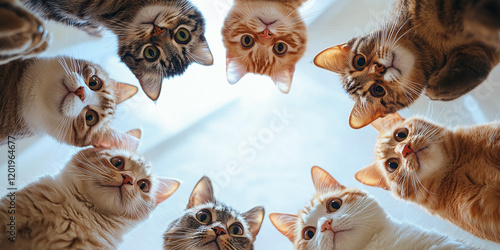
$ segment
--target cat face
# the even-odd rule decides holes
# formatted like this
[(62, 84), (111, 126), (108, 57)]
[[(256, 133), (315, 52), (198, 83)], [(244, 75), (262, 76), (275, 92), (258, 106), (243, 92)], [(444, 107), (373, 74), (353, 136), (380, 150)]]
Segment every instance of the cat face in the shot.
[(198, 183), (192, 193), (187, 208), (182, 217), (172, 222), (164, 235), (164, 249), (197, 249), (201, 250), (218, 249), (253, 249), (253, 244), (260, 229), (264, 215), (264, 209), (261, 207), (256, 207), (244, 213), (240, 213), (222, 203), (216, 201), (213, 195), (212, 183), (208, 177), (203, 177)]
[(357, 129), (365, 126), (378, 118), (397, 111), (410, 105), (421, 95), (426, 83), (426, 79), (422, 69), (416, 65), (418, 60), (415, 46), (403, 35), (408, 33), (395, 27), (389, 28), (362, 37), (354, 38), (344, 44), (332, 47), (319, 53), (314, 60), (315, 65), (340, 74), (342, 84), (351, 97), (355, 102), (349, 120), (350, 126)]
[(371, 124), (379, 131), (379, 135), (375, 149), (375, 162), (371, 165), (356, 174), (356, 179), (365, 184), (373, 186), (378, 186), (391, 191), (398, 196), (402, 198), (422, 198), (429, 193), (425, 187), (427, 180), (446, 164), (446, 153), (443, 147), (442, 140), (446, 138), (447, 130), (441, 127), (422, 119), (417, 118), (403, 119), (396, 113), (377, 120)]
[(131, 70), (139, 80), (144, 91), (151, 100), (157, 100), (160, 92), (163, 79), (182, 74), (193, 61), (202, 65), (213, 65), (213, 58), (204, 36), (205, 28), (205, 22), (203, 16), (192, 4), (185, 0), (168, 2), (145, 7), (138, 11), (132, 23), (118, 33), (120, 58)]
[(307, 37), (305, 25), (297, 10), (298, 6), (286, 2), (254, 1), (236, 1), (225, 20), (222, 30), (223, 41), (227, 51), (227, 78), (229, 83), (234, 84), (240, 80), (247, 73), (252, 73), (270, 76), (278, 88), (284, 93), (289, 93), (296, 62), (304, 55), (306, 47)]
[(151, 163), (145, 160), (142, 156), (137, 154), (137, 150), (138, 142), (129, 136), (120, 142), (121, 144), (111, 149), (100, 149), (92, 147), (81, 151), (74, 156), (63, 173), (63, 178), (72, 182), (78, 194), (99, 212), (105, 214), (122, 216), (129, 219), (138, 220), (145, 219), (158, 204), (166, 199), (176, 191), (180, 183), (175, 180), (157, 177), (153, 175)]
[(116, 109), (116, 105), (133, 96), (138, 90), (135, 86), (117, 82), (109, 78), (106, 72), (98, 65), (85, 61), (65, 57), (37, 61), (25, 80), (32, 86), (24, 96), (23, 101), (23, 111), (24, 119), (34, 128), (39, 128), (42, 132), (47, 133), (58, 140), (76, 146), (85, 146), (99, 143), (104, 137), (116, 132), (109, 125)]
[(382, 227), (383, 223), (381, 223), (386, 217), (384, 212), (373, 198), (358, 189), (348, 188), (341, 185), (331, 176), (325, 171), (318, 167), (313, 167), (312, 171), (313, 181), (317, 192), (315, 196), (307, 206), (296, 215), (274, 213), (270, 215), (270, 219), (275, 227), (292, 241), (296, 249), (360, 249), (370, 241), (372, 236), (376, 232)]

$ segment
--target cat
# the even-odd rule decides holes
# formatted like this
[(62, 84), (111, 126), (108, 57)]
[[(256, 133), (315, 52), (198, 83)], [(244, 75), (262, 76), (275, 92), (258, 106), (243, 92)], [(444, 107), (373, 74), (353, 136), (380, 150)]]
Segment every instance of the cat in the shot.
[(45, 29), (43, 24), (38, 17), (27, 11), (18, 0), (0, 0), (0, 64), (4, 64), (19, 59), (27, 59), (37, 56), (48, 48), (51, 37), (49, 32)]
[(227, 51), (226, 56), (226, 67), (227, 79), (230, 84), (236, 84), (246, 73), (252, 73), (270, 76), (280, 91), (286, 94), (290, 89), (297, 61), (303, 56), (306, 49), (307, 37), (306, 26), (297, 10), (305, 0), (293, 0), (289, 1), (279, 0), (235, 0), (233, 6), (226, 17), (221, 31), (224, 45)]
[[(180, 184), (177, 180), (157, 177), (152, 172), (152, 165), (141, 156), (137, 154), (138, 140), (133, 137), (140, 138), (140, 130), (132, 130), (128, 134), (136, 140), (124, 141), (115, 148), (111, 149), (86, 148), (76, 153), (58, 175), (44, 177), (20, 190), (8, 194), (0, 202), (1, 235), (0, 242), (2, 249), (116, 249), (118, 244), (122, 241), (122, 236), (148, 217), (155, 207), (174, 193)], [(15, 200), (15, 213), (8, 214), (11, 199)], [(12, 235), (10, 231), (15, 228), (16, 233)], [(12, 228), (8, 223), (16, 223)]]
[(390, 19), (381, 29), (364, 36), (353, 38), (346, 43), (326, 49), (318, 54), (314, 60), (315, 65), (339, 74), (344, 88), (355, 102), (348, 121), (351, 127), (357, 129), (367, 125), (376, 119), (410, 106), (423, 92), (433, 100), (449, 101), (463, 96), (484, 81), (492, 70), (500, 61), (500, 3), (496, 0), (480, 0), (476, 1), (460, 0), (398, 0)]
[(133, 96), (139, 89), (135, 86), (118, 82), (109, 78), (106, 72), (98, 65), (87, 61), (66, 57), (57, 57), (55, 58), (36, 58), (25, 60), (17, 60), (0, 66), (0, 75), (3, 79), (0, 83), (0, 96), (2, 100), (0, 104), (0, 145), (6, 144), (9, 136), (16, 140), (36, 135), (47, 134), (61, 142), (76, 146), (98, 145), (105, 137), (112, 138), (118, 137), (124, 134), (110, 127), (110, 122), (115, 112), (116, 105)]
[(412, 224), (397, 221), (388, 216), (373, 197), (356, 188), (348, 188), (340, 184), (329, 174), (324, 170), (318, 167), (313, 167), (311, 171), (316, 194), (309, 204), (296, 215), (273, 213), (269, 216), (274, 226), (293, 243), (295, 249), (410, 249), (471, 249), (462, 243), (447, 237), (435, 231), (429, 231)]
[(372, 123), (379, 133), (375, 149), (375, 162), (356, 173), (356, 179), (365, 184), (390, 190), (393, 196), (418, 204), (429, 212), (449, 221), (478, 237), (500, 243), (500, 124), (496, 123), (467, 127), (461, 127), (449, 129), (422, 118), (413, 117), (405, 120), (396, 113), (387, 116)]
[(45, 1), (29, 0), (23, 0), (29, 9), (49, 20), (55, 20), (79, 27), (91, 35), (99, 35), (104, 28), (113, 32), (118, 38), (118, 55), (138, 79), (144, 91), (149, 98), (156, 101), (159, 96), (163, 79), (182, 74), (193, 61), (203, 65), (213, 65), (213, 57), (205, 38), (205, 20), (197, 8), (187, 0), (154, 0), (138, 1), (134, 0), (112, 1), (90, 0), (49, 0)]
[(188, 205), (183, 215), (179, 218), (170, 223), (164, 235), (164, 249), (182, 249), (203, 250), (216, 249), (253, 250), (253, 244), (260, 229), (264, 216), (264, 208), (259, 206), (253, 208), (245, 213), (241, 213), (236, 211), (230, 207), (216, 200), (214, 196), (212, 183), (208, 177), (204, 176), (196, 185), (190, 196)]

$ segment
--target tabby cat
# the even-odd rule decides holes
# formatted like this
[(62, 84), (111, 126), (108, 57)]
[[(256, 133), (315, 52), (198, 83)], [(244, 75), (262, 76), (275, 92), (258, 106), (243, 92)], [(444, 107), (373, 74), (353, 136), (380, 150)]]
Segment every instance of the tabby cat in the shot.
[[(0, 242), (2, 249), (115, 249), (122, 240), (122, 236), (142, 221), (146, 219), (156, 206), (175, 192), (179, 185), (179, 181), (153, 176), (151, 164), (137, 153), (137, 141), (123, 141), (118, 147), (113, 149), (98, 149), (91, 147), (77, 153), (58, 175), (44, 177), (20, 190), (8, 193), (0, 202), (0, 229), (1, 233)], [(15, 200), (15, 214), (8, 213), (11, 200)], [(16, 233), (13, 238), (10, 224), (14, 220)], [(136, 129), (128, 133), (140, 138), (140, 134)]]
[(172, 222), (168, 227), (164, 235), (164, 249), (182, 249), (205, 250), (215, 249), (230, 250), (249, 250), (253, 249), (253, 244), (260, 229), (264, 216), (264, 208), (259, 206), (253, 208), (245, 213), (241, 213), (222, 203), (217, 201), (214, 196), (212, 184), (209, 178), (204, 176), (197, 184), (191, 194), (186, 210), (182, 216)]
[(387, 215), (374, 198), (363, 191), (355, 188), (347, 188), (338, 183), (333, 177), (324, 170), (318, 167), (313, 167), (311, 171), (314, 185), (316, 189), (316, 195), (307, 206), (296, 215), (272, 213), (270, 218), (275, 227), (294, 244), (295, 249), (384, 249), (415, 249), (471, 249), (463, 244), (434, 231), (429, 231), (408, 223), (395, 221)]
[(223, 43), (227, 50), (226, 58), (227, 68), (227, 79), (230, 84), (235, 84), (247, 73), (252, 73), (270, 76), (280, 91), (286, 94), (290, 91), (295, 65), (305, 52), (307, 40), (306, 27), (299, 13), (298, 9), (305, 0), (235, 0), (234, 4), (226, 18), (222, 29)]
[(204, 36), (205, 28), (205, 20), (196, 7), (187, 0), (147, 0), (141, 1), (133, 0), (113, 1), (91, 0), (49, 0), (45, 1), (29, 0), (23, 0), (30, 9), (47, 19), (64, 22), (81, 28), (90, 34), (99, 35), (103, 27), (108, 29), (118, 36), (118, 54), (121, 59), (137, 77), (145, 93), (153, 100), (157, 100), (160, 93), (163, 78), (182, 74), (193, 61), (203, 65), (213, 65), (213, 58)]
[(475, 1), (463, 0), (398, 0), (391, 18), (381, 29), (362, 37), (356, 37), (343, 44), (329, 48), (318, 54), (314, 60), (315, 65), (340, 74), (342, 84), (355, 103), (349, 119), (350, 126), (357, 129), (365, 126), (378, 118), (397, 111), (410, 105), (425, 91), (426, 95), (434, 100), (449, 101), (460, 97), (473, 89), (486, 79), (489, 73), (500, 61), (500, 2), (496, 0), (479, 0)]
[(137, 87), (112, 80), (100, 66), (90, 62), (66, 57), (40, 59), (18, 60), (0, 66), (0, 75), (2, 79), (0, 83), (0, 127), (0, 145), (5, 144), (9, 136), (19, 139), (40, 134), (48, 134), (61, 142), (76, 146), (84, 146), (100, 144), (104, 137), (113, 138), (123, 134), (109, 127), (117, 105), (137, 93)]
[(394, 196), (420, 205), (429, 212), (449, 221), (479, 237), (500, 243), (500, 123), (494, 123), (469, 127), (460, 127), (453, 129), (449, 129), (420, 118), (413, 117), (405, 120), (395, 113), (371, 123), (380, 132), (375, 148), (375, 163), (360, 171), (356, 175), (356, 179), (370, 186), (378, 186), (390, 191)]

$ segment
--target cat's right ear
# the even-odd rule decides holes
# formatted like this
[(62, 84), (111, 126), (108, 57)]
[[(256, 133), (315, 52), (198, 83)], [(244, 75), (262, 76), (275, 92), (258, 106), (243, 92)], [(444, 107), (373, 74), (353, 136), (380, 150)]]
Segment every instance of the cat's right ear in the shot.
[(299, 216), (289, 214), (271, 213), (269, 217), (272, 223), (276, 228), (276, 229), (284, 235), (293, 243), (294, 243), (295, 239), (295, 227), (297, 223), (298, 217)]
[(379, 132), (384, 132), (388, 129), (392, 127), (392, 125), (396, 123), (402, 122), (405, 120), (397, 113), (392, 113), (394, 114), (390, 114), (384, 117), (379, 118), (372, 122), (371, 125)]
[(117, 82), (115, 83), (116, 91), (117, 104), (119, 104), (135, 95), (138, 91), (138, 89), (136, 86), (129, 84), (125, 83)]
[(351, 51), (350, 47), (345, 43), (340, 45), (334, 46), (324, 50), (317, 55), (314, 59), (314, 64), (318, 67), (337, 73), (344, 73), (346, 68), (347, 68), (349, 63), (348, 61), (349, 55)]
[(226, 55), (226, 71), (227, 81), (232, 85), (238, 82), (246, 73), (246, 67), (240, 63), (238, 58), (232, 58), (230, 54), (228, 52)]
[(132, 152), (136, 152), (139, 146), (142, 133), (141, 129), (136, 129), (130, 130), (126, 134), (114, 129), (110, 129), (112, 130), (106, 132), (102, 138), (96, 139), (96, 141), (92, 141), (92, 145), (96, 148), (104, 148), (102, 149), (116, 148), (125, 149)]
[(201, 65), (208, 66), (213, 65), (213, 56), (210, 50), (205, 38), (203, 36), (203, 41), (197, 45), (194, 49), (193, 54), (195, 55), (194, 60), (197, 63)]
[(345, 187), (339, 183), (327, 172), (323, 169), (317, 166), (313, 166), (311, 170), (312, 179), (317, 193), (319, 193), (325, 190), (332, 189), (344, 189)]
[(161, 74), (153, 73), (147, 73), (149, 74), (140, 75), (136, 75), (136, 76), (139, 81), (142, 88), (145, 93), (151, 100), (156, 101), (158, 98), (160, 94), (163, 80), (163, 78)]
[(385, 112), (379, 108), (378, 108), (373, 104), (363, 104), (358, 101), (356, 101), (351, 111), (349, 121), (349, 125), (354, 129), (359, 129), (369, 124), (378, 118), (384, 116)]
[(364, 184), (369, 186), (380, 187), (386, 190), (389, 190), (389, 186), (379, 169), (375, 162), (367, 167), (358, 171), (355, 175), (355, 178), (360, 182)]
[(172, 179), (164, 178), (159, 178), (159, 177), (155, 179), (158, 181), (158, 186), (155, 193), (155, 199), (156, 205), (157, 205), (162, 202), (168, 198), (177, 190), (180, 185), (180, 182), (176, 180)]
[(188, 206), (187, 204), (187, 209), (200, 205), (208, 203), (212, 203), (215, 202), (215, 199), (213, 191), (213, 187), (210, 179), (206, 176), (205, 176), (201, 178), (201, 179), (197, 184), (193, 190), (190, 196)]
[(264, 208), (260, 206), (256, 207), (255, 207), (248, 211), (242, 214), (245, 219), (245, 220), (249, 225), (249, 230), (253, 237), (255, 239), (260, 230), (263, 220), (264, 220), (265, 212)]

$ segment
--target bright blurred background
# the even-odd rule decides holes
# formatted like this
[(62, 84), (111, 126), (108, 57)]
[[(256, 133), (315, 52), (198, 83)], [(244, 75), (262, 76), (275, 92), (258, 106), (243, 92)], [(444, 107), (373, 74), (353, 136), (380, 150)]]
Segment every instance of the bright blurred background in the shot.
[[(177, 192), (157, 208), (150, 218), (125, 236), (119, 249), (162, 249), (162, 233), (171, 221), (182, 214), (194, 185), (205, 174), (213, 180), (217, 199), (243, 212), (261, 204), (266, 210), (266, 217), (255, 244), (255, 249), (292, 249), (292, 244), (272, 226), (267, 216), (271, 212), (296, 213), (315, 195), (309, 171), (313, 165), (321, 166), (345, 186), (358, 187), (370, 192), (393, 218), (412, 222), (426, 228), (432, 228), (466, 242), (477, 248), (498, 249), (500, 245), (478, 239), (449, 223), (427, 213), (415, 205), (395, 199), (385, 190), (364, 186), (353, 178), (355, 172), (373, 161), (373, 149), (377, 134), (370, 126), (359, 130), (352, 130), (348, 124), (348, 117), (353, 103), (343, 89), (336, 74), (315, 67), (312, 63), (314, 56), (324, 48), (343, 43), (352, 37), (368, 33), (387, 17), (393, 1), (365, 0), (311, 0), (300, 10), (309, 28), (307, 53), (297, 65), (291, 90), (288, 95), (280, 94), (269, 77), (248, 75), (235, 85), (228, 85), (225, 76), (225, 53), (220, 32), (223, 20), (232, 3), (228, 0), (196, 0), (195, 2), (207, 20), (206, 36), (215, 60), (213, 66), (207, 67), (193, 64), (183, 76), (164, 81), (161, 96), (156, 104), (150, 101), (142, 91), (118, 108), (114, 126), (124, 132), (137, 127), (143, 129), (143, 139), (139, 151), (153, 163), (157, 175), (181, 179), (182, 183)], [(400, 112), (405, 117), (416, 114), (424, 115), (449, 126), (478, 124), (497, 120), (500, 106), (500, 71), (498, 67), (484, 83), (471, 93), (456, 101), (445, 103), (431, 102), (423, 97), (410, 108)], [(99, 63), (117, 80), (138, 85), (138, 81), (116, 55), (116, 36), (107, 32), (102, 39), (93, 38), (80, 31), (51, 22), (47, 28), (53, 32), (52, 47), (43, 56), (68, 55)], [(49, 174), (56, 174), (78, 149), (60, 144), (47, 136), (23, 140), (17, 143), (18, 188)], [(7, 149), (0, 156), (0, 187), (6, 187)]]

